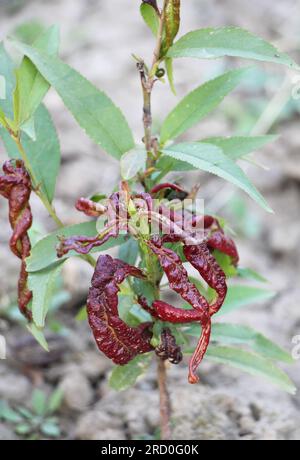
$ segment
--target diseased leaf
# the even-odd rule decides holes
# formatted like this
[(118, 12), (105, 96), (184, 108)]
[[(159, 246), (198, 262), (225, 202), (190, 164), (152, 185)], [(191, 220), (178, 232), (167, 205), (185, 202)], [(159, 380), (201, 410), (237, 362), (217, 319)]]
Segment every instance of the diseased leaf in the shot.
[(162, 149), (162, 153), (175, 159), (181, 161), (191, 164), (195, 168), (214, 174), (226, 180), (240, 188), (245, 192), (263, 208), (269, 212), (273, 212), (264, 198), (250, 181), (239, 166), (223, 153), (221, 149), (211, 144), (192, 142), (173, 145), (166, 149)]
[(111, 374), (109, 379), (109, 383), (110, 387), (117, 391), (123, 391), (135, 385), (138, 378), (143, 375), (147, 371), (153, 356), (151, 353), (149, 353), (138, 356), (127, 364), (122, 366), (116, 366), (113, 370)]
[(142, 3), (140, 9), (141, 14), (146, 24), (150, 29), (155, 37), (156, 37), (158, 33), (159, 23), (159, 19), (158, 15), (156, 11), (151, 5), (146, 3)]
[(263, 136), (255, 136), (233, 137), (224, 138), (218, 137), (214, 138), (210, 138), (200, 141), (205, 142), (215, 145), (223, 150), (223, 153), (230, 158), (235, 161), (244, 157), (250, 153), (257, 150), (261, 148), (268, 143), (276, 140), (279, 137), (275, 135), (267, 135)]
[(227, 347), (215, 346), (210, 346), (207, 351), (205, 358), (211, 361), (232, 366), (255, 376), (260, 376), (266, 378), (273, 384), (285, 391), (291, 394), (295, 394), (296, 390), (295, 386), (288, 376), (272, 362), (257, 354), (251, 353), (240, 349)]
[(224, 303), (221, 309), (217, 314), (218, 315), (226, 314), (238, 309), (258, 302), (262, 302), (273, 298), (276, 294), (275, 292), (270, 290), (244, 285), (237, 285), (233, 286), (229, 286), (227, 295)]
[[(16, 126), (20, 127), (32, 117), (47, 93), (50, 87), (49, 83), (44, 78), (38, 71), (32, 62), (26, 57), (24, 57), (19, 68), (16, 71), (16, 86), (14, 94), (14, 118)], [(57, 26), (53, 26), (46, 31), (34, 42), (33, 46), (37, 49), (50, 55), (57, 55), (59, 47), (59, 31)]]
[(61, 272), (63, 264), (63, 262), (41, 271), (35, 272), (29, 274), (28, 283), (29, 288), (32, 292), (33, 296), (32, 303), (32, 310), (33, 320), (35, 324), (38, 328), (43, 328), (45, 325), (45, 319), (51, 302), (57, 279)]
[[(248, 346), (254, 351), (262, 355), (271, 360), (292, 363), (293, 360), (289, 352), (286, 351), (260, 333), (249, 327), (237, 324), (223, 323), (214, 323), (212, 331), (212, 340), (220, 343), (223, 345), (235, 345), (239, 344)], [(193, 336), (199, 337), (199, 325), (192, 325), (184, 329), (184, 333)]]
[(179, 31), (180, 25), (180, 0), (167, 0), (164, 10), (165, 28), (166, 37), (165, 38), (165, 46), (168, 51), (173, 42)]
[(147, 154), (144, 148), (137, 147), (124, 154), (121, 158), (120, 165), (122, 178), (125, 180), (129, 180), (135, 177), (137, 173), (146, 169)]
[(134, 147), (134, 142), (132, 133), (124, 116), (105, 93), (99, 90), (79, 73), (58, 58), (39, 51), (34, 48), (19, 42), (14, 42), (15, 46), (29, 58), (37, 68), (42, 75), (57, 92), (78, 123), (92, 139), (111, 155), (118, 159), (126, 152)]
[(218, 77), (203, 84), (187, 95), (170, 113), (164, 121), (161, 130), (161, 143), (164, 144), (169, 140), (174, 139), (196, 124), (218, 106), (227, 95), (238, 85), (246, 74), (249, 69), (236, 69), (228, 72)]
[[(44, 106), (40, 105), (34, 116), (35, 134), (36, 139), (35, 141), (24, 133), (22, 136), (22, 143), (35, 176), (41, 189), (51, 203), (54, 197), (56, 181), (60, 165), (60, 146), (55, 127), (52, 121), (50, 114)], [(2, 128), (0, 128), (0, 134), (6, 147), (7, 153), (10, 158), (20, 158), (20, 154), (15, 143), (7, 132)]]
[[(59, 237), (68, 237), (82, 235), (89, 236), (93, 236), (97, 235), (96, 226), (96, 221), (91, 221), (62, 228), (51, 233), (42, 239), (32, 248), (31, 255), (26, 259), (27, 269), (28, 272), (37, 272), (60, 262), (70, 257), (80, 255), (73, 251), (72, 251), (67, 255), (60, 259), (57, 258), (56, 252), (56, 248), (59, 242)], [(93, 252), (101, 252), (106, 250), (109, 248), (120, 245), (124, 242), (124, 238), (123, 236), (110, 240), (105, 244), (99, 248), (95, 248)]]
[(181, 57), (208, 58), (218, 58), (226, 56), (230, 56), (269, 62), (285, 65), (294, 69), (299, 69), (299, 67), (287, 54), (279, 52), (274, 46), (260, 38), (245, 30), (238, 27), (224, 27), (220, 28), (209, 28), (193, 31), (180, 38), (170, 49), (168, 53), (169, 57), (177, 58)]

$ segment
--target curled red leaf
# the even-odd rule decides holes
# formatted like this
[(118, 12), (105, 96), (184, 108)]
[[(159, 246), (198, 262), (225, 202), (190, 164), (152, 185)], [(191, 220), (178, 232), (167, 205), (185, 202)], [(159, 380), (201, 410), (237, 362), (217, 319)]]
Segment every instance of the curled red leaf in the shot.
[(85, 198), (80, 198), (76, 203), (76, 209), (81, 212), (82, 212), (88, 216), (93, 217), (98, 217), (106, 213), (107, 209), (107, 207), (101, 204)]
[(164, 247), (162, 243), (178, 240), (178, 237), (165, 235), (163, 238), (157, 237), (148, 242), (149, 247), (158, 258), (161, 265), (169, 281), (170, 288), (176, 292), (187, 302), (192, 306), (193, 310), (179, 309), (159, 300), (154, 301), (151, 307), (147, 306), (144, 298), (139, 299), (140, 303), (154, 316), (163, 321), (174, 323), (188, 323), (198, 321), (203, 329), (195, 351), (190, 361), (189, 368), (189, 383), (197, 383), (199, 380), (196, 371), (206, 352), (209, 342), (211, 331), (211, 321), (208, 302), (200, 293), (194, 284), (190, 282), (187, 272), (179, 256), (172, 250)]
[(118, 299), (119, 285), (129, 276), (133, 276), (139, 278), (144, 278), (143, 273), (139, 269), (129, 265), (119, 259), (114, 259), (108, 255), (103, 255), (99, 257), (94, 275), (92, 279), (92, 286), (89, 291), (87, 306), (89, 324), (93, 332), (98, 348), (109, 358), (116, 364), (123, 365), (127, 363), (136, 356), (154, 350), (150, 344), (151, 336), (150, 328), (152, 323), (143, 323), (139, 327), (135, 328), (129, 326), (119, 317), (118, 306)]
[(21, 267), (18, 285), (18, 302), (21, 313), (30, 320), (31, 318), (31, 313), (27, 307), (32, 297), (32, 294), (27, 285), (28, 278), (28, 274), (26, 270), (26, 259), (30, 254), (31, 247), (28, 232), (32, 224), (32, 215), (29, 202), (32, 188), (30, 177), (25, 168), (23, 161), (19, 160), (12, 160), (4, 163), (3, 168), (4, 175), (0, 175), (0, 195), (8, 199), (9, 205), (9, 219), (13, 232), (10, 242), (10, 246), (11, 250), (17, 257), (21, 259)]

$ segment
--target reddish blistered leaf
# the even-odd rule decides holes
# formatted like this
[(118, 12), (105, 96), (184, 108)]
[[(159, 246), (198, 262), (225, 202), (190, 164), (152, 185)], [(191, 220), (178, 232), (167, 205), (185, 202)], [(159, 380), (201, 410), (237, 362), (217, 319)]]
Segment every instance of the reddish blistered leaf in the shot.
[(150, 329), (152, 323), (143, 323), (139, 327), (135, 328), (129, 326), (119, 317), (118, 308), (118, 298), (119, 286), (128, 276), (132, 276), (143, 279), (144, 275), (139, 269), (129, 265), (119, 259), (114, 259), (108, 255), (103, 255), (99, 257), (94, 275), (92, 279), (92, 286), (89, 291), (87, 307), (89, 323), (94, 335), (98, 348), (109, 358), (116, 364), (123, 365), (127, 363), (140, 354), (148, 352), (153, 350), (150, 342), (152, 335)]
[(26, 270), (26, 258), (29, 256), (31, 248), (28, 232), (32, 224), (32, 215), (29, 201), (32, 187), (30, 177), (25, 168), (23, 161), (19, 160), (12, 160), (4, 163), (3, 168), (4, 175), (0, 176), (0, 195), (8, 199), (9, 205), (9, 220), (13, 230), (13, 234), (10, 240), (10, 247), (12, 251), (17, 257), (21, 259), (21, 267), (18, 285), (18, 302), (21, 313), (30, 320), (31, 318), (31, 313), (27, 307), (32, 298), (32, 294), (27, 285), (28, 278), (28, 274)]

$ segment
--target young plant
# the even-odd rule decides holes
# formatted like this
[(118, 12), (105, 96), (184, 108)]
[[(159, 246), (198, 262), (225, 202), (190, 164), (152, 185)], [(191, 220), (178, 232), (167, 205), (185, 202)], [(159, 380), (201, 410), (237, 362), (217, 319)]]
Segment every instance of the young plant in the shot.
[[(288, 376), (275, 365), (277, 361), (291, 362), (290, 355), (259, 333), (247, 327), (224, 323), (212, 324), (212, 317), (272, 297), (274, 293), (264, 288), (241, 283), (231, 284), (230, 278), (247, 279), (265, 282), (254, 270), (238, 268), (239, 257), (235, 243), (225, 232), (225, 222), (220, 217), (206, 215), (197, 198), (198, 187), (186, 191), (176, 183), (164, 182), (169, 172), (199, 170), (213, 174), (240, 188), (268, 212), (272, 212), (267, 202), (238, 165), (238, 160), (246, 159), (251, 152), (273, 140), (274, 136), (214, 138), (178, 143), (178, 138), (212, 112), (221, 102), (246, 76), (248, 69), (233, 69), (195, 88), (166, 116), (157, 135), (153, 132), (151, 103), (153, 90), (157, 84), (164, 84), (166, 74), (174, 94), (173, 60), (184, 57), (206, 58), (236, 57), (276, 63), (300, 70), (291, 58), (263, 40), (238, 27), (210, 28), (193, 31), (176, 40), (180, 25), (180, 0), (164, 0), (160, 6), (156, 0), (144, 0), (141, 6), (141, 15), (156, 38), (152, 62), (148, 66), (142, 58), (134, 56), (142, 89), (144, 137), (141, 142), (136, 142), (124, 116), (105, 93), (99, 90), (58, 57), (59, 38), (57, 28), (53, 27), (40, 34), (32, 44), (14, 40), (13, 44), (23, 57), (17, 69), (2, 44), (0, 50), (0, 73), (5, 84), (5, 96), (0, 105), (1, 136), (10, 159), (4, 165), (0, 183), (0, 194), (8, 200), (10, 221), (13, 233), (10, 243), (12, 251), (22, 261), (19, 285), (19, 308), (29, 321), (28, 328), (45, 347), (45, 339), (42, 334), (55, 282), (68, 258), (78, 256), (95, 268), (87, 301), (87, 317), (99, 350), (116, 364), (110, 378), (112, 389), (123, 390), (134, 384), (139, 376), (147, 370), (153, 358), (157, 356), (161, 419), (161, 438), (170, 438), (170, 408), (166, 377), (166, 361), (177, 365), (185, 354), (191, 354), (188, 381), (193, 384), (199, 381), (197, 370), (203, 358), (236, 367), (253, 374), (263, 376), (291, 394), (296, 390)], [(57, 214), (53, 205), (55, 185), (60, 163), (60, 153), (57, 135), (49, 113), (42, 102), (50, 87), (55, 90), (81, 127), (100, 147), (120, 163), (121, 180), (108, 197), (97, 191), (91, 198), (79, 197), (75, 208), (94, 219), (77, 225), (65, 226)], [(31, 192), (38, 196), (57, 225), (57, 230), (31, 245), (28, 233), (32, 222), (30, 203)], [(183, 300), (182, 308), (176, 308), (161, 299), (166, 287), (176, 292)], [(101, 254), (96, 262), (92, 254), (119, 246), (119, 258)], [(190, 349), (189, 342), (194, 337), (199, 338), (195, 349)], [(190, 267), (198, 272), (197, 279), (188, 275)]]
[(0, 419), (14, 426), (14, 431), (19, 435), (27, 439), (35, 440), (45, 436), (48, 438), (57, 438), (62, 434), (58, 422), (58, 418), (54, 415), (60, 408), (62, 401), (62, 394), (61, 390), (56, 390), (48, 397), (40, 390), (34, 390), (32, 394), (29, 409), (28, 407), (20, 406), (13, 408), (4, 401), (0, 401)]

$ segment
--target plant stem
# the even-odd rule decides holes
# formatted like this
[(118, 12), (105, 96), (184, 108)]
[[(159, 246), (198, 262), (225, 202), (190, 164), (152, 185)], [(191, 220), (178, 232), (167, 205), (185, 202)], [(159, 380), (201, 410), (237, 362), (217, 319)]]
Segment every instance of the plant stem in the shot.
[[(54, 208), (47, 197), (40, 188), (40, 185), (37, 179), (31, 166), (26, 153), (22, 144), (19, 136), (13, 136), (12, 137), (14, 140), (27, 170), (30, 174), (33, 185), (34, 190), (36, 194), (39, 198), (45, 207), (51, 217), (56, 224), (59, 229), (64, 228), (64, 224), (58, 216)], [(96, 263), (95, 259), (89, 255), (82, 255), (79, 257), (89, 263), (93, 267), (95, 267)]]
[(158, 32), (157, 37), (156, 45), (153, 54), (153, 60), (151, 69), (146, 73), (145, 65), (143, 61), (138, 62), (137, 67), (140, 73), (143, 95), (143, 113), (144, 135), (144, 141), (148, 155), (148, 159), (147, 168), (151, 167), (153, 163), (153, 157), (152, 153), (153, 149), (152, 128), (152, 121), (151, 98), (152, 94), (153, 86), (155, 82), (155, 75), (160, 61), (160, 57), (163, 37), (164, 23), (165, 22), (164, 13), (165, 7), (167, 0), (164, 0), (164, 5), (162, 11), (160, 15)]
[(158, 358), (158, 382), (160, 402), (160, 416), (161, 440), (170, 440), (171, 438), (170, 416), (171, 412), (170, 398), (167, 387), (167, 381), (166, 362)]

